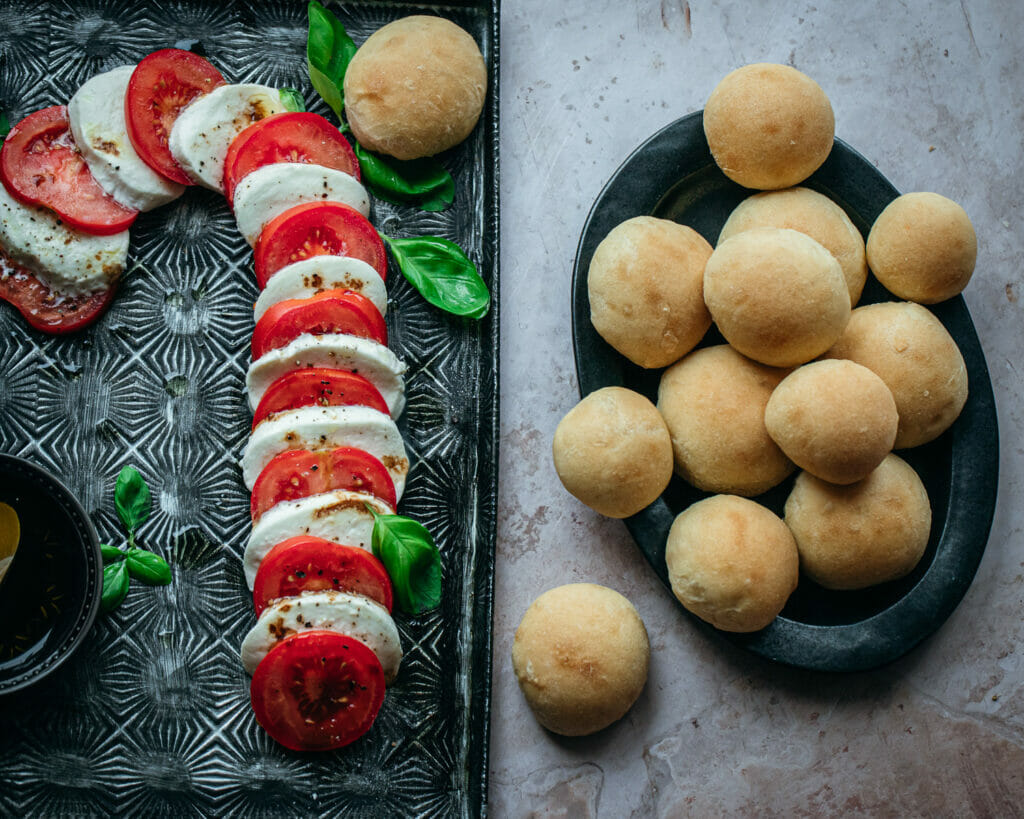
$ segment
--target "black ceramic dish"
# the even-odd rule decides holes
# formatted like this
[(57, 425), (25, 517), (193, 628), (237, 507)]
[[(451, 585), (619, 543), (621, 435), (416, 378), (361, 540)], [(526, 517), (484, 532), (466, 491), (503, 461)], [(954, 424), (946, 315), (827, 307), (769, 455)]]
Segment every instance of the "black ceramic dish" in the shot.
[[(963, 298), (959, 297), (931, 308), (958, 343), (969, 372), (969, 399), (960, 417), (949, 431), (929, 445), (899, 452), (923, 477), (933, 509), (932, 531), (927, 550), (918, 567), (906, 578), (860, 592), (828, 592), (804, 577), (781, 615), (767, 629), (748, 635), (720, 634), (760, 656), (793, 666), (826, 671), (856, 671), (880, 666), (902, 656), (940, 626), (961, 600), (973, 578), (987, 542), (997, 492), (998, 436), (994, 399), (983, 353)], [(595, 247), (616, 224), (639, 214), (673, 219), (696, 229), (713, 245), (731, 209), (752, 192), (728, 180), (714, 164), (703, 133), (701, 112), (680, 118), (650, 138), (623, 163), (599, 195), (585, 224), (577, 254), (573, 282), (573, 331), (575, 356), (581, 396), (609, 385), (627, 386), (655, 400), (661, 371), (645, 371), (623, 358), (596, 333), (591, 322), (587, 291), (587, 272)], [(866, 160), (838, 139), (828, 160), (804, 185), (826, 194), (844, 208), (864, 236), (879, 213), (899, 192)], [(676, 514), (706, 495), (675, 477), (661, 499), (625, 523), (639, 547), (667, 587), (668, 583), (664, 554), (667, 533)], [(756, 499), (780, 514), (793, 478)], [(893, 299), (871, 276), (860, 304)], [(723, 342), (714, 327), (700, 346)]]
[(27, 460), (0, 453), (0, 500), (16, 509), (21, 525), (21, 545), (0, 588), (0, 696), (20, 691), (50, 675), (74, 654), (85, 638), (98, 612), (102, 582), (102, 562), (96, 531), (77, 499), (54, 475)]

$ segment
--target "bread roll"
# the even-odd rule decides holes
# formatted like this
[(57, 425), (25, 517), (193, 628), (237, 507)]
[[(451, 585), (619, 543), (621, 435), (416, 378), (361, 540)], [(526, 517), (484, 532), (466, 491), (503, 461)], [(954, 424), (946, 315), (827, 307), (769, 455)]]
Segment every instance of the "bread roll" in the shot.
[(685, 355), (701, 340), (712, 321), (703, 299), (703, 272), (712, 248), (695, 230), (669, 220), (640, 215), (615, 227), (596, 248), (588, 271), (588, 287), (592, 321), (596, 330), (616, 350), (641, 367), (650, 368), (667, 366)]
[(965, 405), (968, 393), (968, 378), (965, 363), (955, 342), (943, 326), (928, 309), (909, 302), (884, 302), (855, 309), (843, 335), (826, 354), (827, 358), (848, 359), (864, 366), (876, 373), (892, 391), (899, 416), (899, 422), (894, 448), (899, 449), (917, 446), (932, 441), (952, 425)]
[(783, 380), (771, 395), (766, 408), (765, 423), (770, 436), (797, 466), (824, 480), (839, 484), (847, 484), (863, 479), (877, 467), (893, 447), (898, 425), (898, 414), (892, 394), (882, 379), (865, 367), (848, 360), (826, 360), (811, 363), (797, 369)]
[(676, 473), (701, 490), (750, 496), (759, 494), (778, 484), (793, 471), (794, 466), (768, 434), (764, 420), (765, 408), (772, 392), (787, 374), (786, 370), (771, 368), (745, 358), (727, 345), (697, 349), (664, 372), (659, 386), (658, 406), (670, 433)]
[(471, 36), (452, 21), (432, 16), (410, 16), (389, 23), (372, 34), (355, 53), (346, 71), (343, 85), (346, 117), (354, 135), (363, 147), (404, 160), (434, 155), (459, 144), (471, 133), (482, 112), (487, 86), (487, 72), (481, 52)]
[(624, 518), (635, 514), (658, 498), (671, 481), (673, 463), (671, 442), (668, 430), (656, 407), (644, 396), (621, 387), (607, 387), (589, 394), (567, 413), (556, 429), (552, 446), (555, 468), (565, 488), (586, 505), (607, 517)]
[(675, 519), (669, 533), (666, 548), (666, 559), (672, 590), (685, 608), (722, 631), (750, 632), (765, 628), (781, 611), (798, 583), (798, 553), (793, 537), (782, 520), (764, 506), (740, 497), (719, 494), (693, 504)]
[(902, 459), (890, 453), (866, 479), (846, 486), (832, 485), (804, 472), (798, 476), (785, 506), (785, 521), (796, 539), (802, 569), (812, 580), (829, 589), (854, 590), (903, 577), (918, 564), (927, 546), (931, 524), (931, 510), (926, 490), (916, 472)]
[(758, 63), (739, 68), (727, 75), (714, 89), (707, 102), (703, 116), (704, 131), (714, 160), (726, 176), (745, 187), (765, 190), (785, 188), (799, 184), (821, 166), (831, 151), (835, 126), (831, 103), (820, 86), (800, 71), (785, 65)]
[(707, 262), (704, 278), (704, 297), (713, 319), (728, 342), (744, 355), (771, 366), (786, 367), (804, 363), (825, 352), (840, 337), (850, 314), (849, 292), (838, 262), (824, 247), (806, 235), (790, 229), (755, 228), (737, 234), (718, 245)]
[(540, 724), (558, 734), (573, 736), (591, 734), (606, 727), (623, 716), (637, 699), (647, 681), (650, 653), (647, 632), (637, 611), (624, 596), (608, 588), (590, 583), (578, 583), (554, 588), (539, 596), (527, 610), (515, 634), (512, 652), (513, 669), (526, 700)]
[(851, 304), (855, 305), (859, 301), (868, 273), (864, 238), (843, 209), (829, 198), (808, 188), (799, 187), (761, 193), (749, 197), (733, 210), (722, 229), (718, 239), (720, 243), (742, 231), (758, 227), (788, 228), (806, 234), (826, 248), (838, 261), (848, 288)]
[(977, 253), (977, 239), (972, 223), (963, 208), (953, 201), (935, 193), (920, 192), (905, 194), (892, 201), (877, 218), (869, 234), (867, 245), (867, 257), (871, 268), (881, 283), (897, 297), (924, 304), (941, 302), (958, 294), (964, 289), (973, 274)]

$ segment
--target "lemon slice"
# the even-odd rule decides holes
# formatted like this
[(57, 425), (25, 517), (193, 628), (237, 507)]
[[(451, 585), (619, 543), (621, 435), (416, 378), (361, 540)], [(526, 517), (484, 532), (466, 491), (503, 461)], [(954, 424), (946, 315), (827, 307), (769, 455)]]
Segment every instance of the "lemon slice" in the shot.
[(20, 522), (16, 511), (8, 504), (0, 502), (0, 581), (2, 581), (13, 559), (20, 541)]

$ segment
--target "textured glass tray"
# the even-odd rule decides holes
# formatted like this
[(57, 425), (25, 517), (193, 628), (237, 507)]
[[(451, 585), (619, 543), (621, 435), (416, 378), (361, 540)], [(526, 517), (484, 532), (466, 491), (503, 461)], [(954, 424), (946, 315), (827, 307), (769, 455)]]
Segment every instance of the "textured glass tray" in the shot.
[[(112, 307), (96, 326), (76, 336), (55, 339), (29, 330), (16, 311), (0, 305), (0, 450), (28, 457), (64, 478), (91, 516), (103, 542), (121, 542), (113, 501), (114, 478), (124, 464), (136, 464), (153, 490), (155, 512), (139, 534), (143, 544), (169, 557), (176, 577), (168, 588), (134, 585), (121, 609), (98, 620), (79, 653), (45, 686), (0, 700), (0, 814), (273, 815), (478, 815), (486, 800), (491, 616), (497, 463), (498, 312), (496, 302), (483, 322), (457, 319), (428, 306), (394, 268), (388, 277), (390, 346), (408, 363), (407, 408), (399, 423), (413, 464), (401, 511), (424, 522), (436, 535), (445, 563), (442, 607), (418, 618), (397, 618), (406, 659), (371, 733), (349, 748), (326, 754), (296, 754), (278, 746), (257, 726), (249, 706), (248, 679), (237, 660), (240, 641), (255, 620), (239, 559), (249, 530), (248, 499), (237, 464), (251, 420), (243, 395), (255, 295), (251, 255), (222, 197), (194, 188), (178, 202), (141, 216), (131, 230), (130, 270)], [(65, 102), (84, 79), (167, 46), (197, 47), (231, 80), (298, 87), (314, 102), (305, 67), (306, 2), (11, 2), (0, 0), (0, 106), (14, 122), (37, 108)], [(437, 215), (376, 201), (371, 219), (390, 236), (433, 234), (455, 239), (471, 254), (496, 298), (498, 257), (497, 102), (498, 0), (482, 0), (441, 7), (372, 3), (329, 4), (358, 43), (385, 22), (411, 13), (440, 13), (465, 27), (480, 44), (490, 71), (490, 92), (482, 123), (466, 143), (442, 158), (457, 182), (454, 206)]]

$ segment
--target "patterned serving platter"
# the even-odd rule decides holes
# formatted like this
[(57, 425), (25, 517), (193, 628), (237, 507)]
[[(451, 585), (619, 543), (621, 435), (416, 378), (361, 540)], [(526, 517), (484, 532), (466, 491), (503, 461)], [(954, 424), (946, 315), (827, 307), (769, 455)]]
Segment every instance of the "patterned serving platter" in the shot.
[[(472, 816), (485, 811), (497, 458), (498, 357), (497, 0), (439, 5), (328, 3), (358, 44), (385, 22), (413, 13), (442, 14), (467, 29), (480, 45), (490, 72), (489, 100), (480, 124), (468, 141), (442, 158), (457, 183), (454, 206), (436, 214), (376, 201), (371, 218), (389, 236), (439, 235), (457, 241), (476, 263), (492, 292), (492, 310), (481, 322), (447, 316), (424, 302), (393, 266), (388, 277), (390, 346), (407, 362), (407, 407), (399, 423), (413, 464), (401, 511), (430, 527), (442, 552), (445, 588), (441, 607), (418, 617), (397, 619), (406, 659), (371, 733), (345, 750), (324, 754), (297, 754), (277, 746), (255, 723), (237, 649), (255, 618), (239, 560), (249, 529), (248, 498), (237, 463), (252, 420), (243, 393), (256, 292), (251, 255), (222, 196), (194, 188), (177, 202), (141, 216), (132, 228), (129, 272), (110, 311), (93, 328), (68, 338), (49, 337), (30, 330), (14, 309), (0, 307), (0, 451), (27, 457), (61, 476), (81, 501), (105, 542), (118, 543), (121, 530), (114, 511), (113, 484), (122, 465), (136, 465), (153, 490), (155, 512), (139, 533), (142, 544), (170, 559), (175, 579), (168, 587), (133, 586), (122, 608), (100, 619), (76, 656), (43, 686), (0, 700), (0, 815), (413, 815)], [(312, 110), (331, 116), (309, 85), (305, 64), (306, 6), (304, 2), (161, 0), (150, 2), (0, 2), (0, 106), (13, 123), (37, 108), (66, 102), (83, 80), (167, 46), (194, 48), (212, 61), (228, 79), (300, 88)]]

